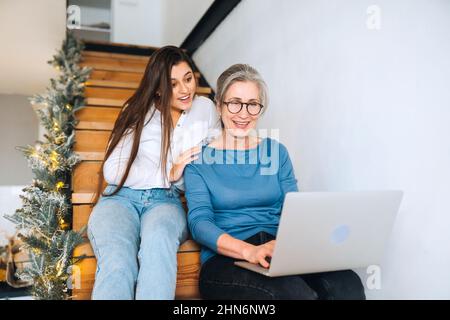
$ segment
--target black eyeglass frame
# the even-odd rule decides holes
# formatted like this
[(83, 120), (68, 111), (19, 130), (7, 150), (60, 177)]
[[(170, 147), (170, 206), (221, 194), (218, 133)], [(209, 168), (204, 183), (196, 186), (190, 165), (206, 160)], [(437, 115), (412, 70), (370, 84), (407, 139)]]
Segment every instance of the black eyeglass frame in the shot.
[[(261, 104), (256, 102), (252, 102), (246, 103), (235, 101), (229, 101), (227, 102), (223, 101), (223, 105), (224, 103), (226, 105), (229, 112), (233, 114), (237, 114), (242, 111), (243, 108), (245, 104), (246, 105), (246, 109), (249, 114), (253, 116), (259, 115), (264, 107), (265, 106)], [(255, 104), (259, 105), (259, 112), (255, 114), (249, 112), (249, 105), (252, 105), (250, 104)], [(229, 107), (230, 102), (231, 103), (239, 104), (241, 105), (238, 111), (236, 112), (232, 112)]]

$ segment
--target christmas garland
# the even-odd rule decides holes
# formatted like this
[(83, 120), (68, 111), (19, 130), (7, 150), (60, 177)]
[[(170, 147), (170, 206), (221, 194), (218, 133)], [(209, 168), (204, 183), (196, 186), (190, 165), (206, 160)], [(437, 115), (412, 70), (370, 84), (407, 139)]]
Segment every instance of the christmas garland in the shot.
[(57, 79), (51, 79), (45, 94), (33, 96), (30, 100), (32, 104), (41, 107), (37, 111), (39, 119), (46, 132), (42, 141), (38, 141), (34, 146), (20, 147), (26, 158), (34, 176), (32, 184), (23, 189), (22, 202), (22, 208), (18, 209), (15, 213), (7, 218), (16, 224), (20, 239), (24, 242), (24, 247), (29, 253), (30, 262), (23, 270), (17, 273), (17, 278), (31, 283), (31, 293), (35, 299), (69, 299), (71, 286), (71, 267), (74, 263), (72, 256), (75, 247), (84, 242), (83, 237), (84, 230), (77, 232), (71, 230), (71, 196), (70, 185), (71, 173), (75, 165), (79, 162), (79, 158), (72, 150), (74, 142), (76, 121), (75, 114), (84, 104), (84, 85), (90, 74), (90, 68), (79, 66), (83, 45), (72, 33), (68, 32), (61, 48), (49, 63), (61, 72)]

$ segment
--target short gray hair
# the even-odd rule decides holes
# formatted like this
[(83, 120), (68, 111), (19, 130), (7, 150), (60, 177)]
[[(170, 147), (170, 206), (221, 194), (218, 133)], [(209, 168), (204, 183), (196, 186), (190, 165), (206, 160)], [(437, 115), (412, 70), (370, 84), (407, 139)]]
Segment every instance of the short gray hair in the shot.
[(247, 64), (234, 64), (224, 71), (219, 77), (217, 81), (216, 92), (215, 98), (216, 104), (220, 104), (224, 102), (225, 95), (230, 86), (236, 82), (247, 82), (247, 81), (255, 83), (259, 89), (259, 96), (260, 102), (264, 107), (262, 111), (264, 113), (267, 107), (268, 103), (268, 99), (267, 86), (265, 82), (259, 73), (256, 69)]

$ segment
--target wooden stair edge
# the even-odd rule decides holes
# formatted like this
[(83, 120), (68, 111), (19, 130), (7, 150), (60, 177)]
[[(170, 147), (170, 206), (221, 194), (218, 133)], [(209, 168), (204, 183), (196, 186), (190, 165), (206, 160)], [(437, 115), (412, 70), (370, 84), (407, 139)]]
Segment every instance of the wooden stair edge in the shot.
[(138, 88), (139, 84), (139, 82), (113, 81), (109, 80), (91, 79), (87, 81), (86, 81), (85, 85), (88, 87), (96, 87), (115, 88), (136, 89)]
[(75, 153), (79, 155), (81, 161), (101, 161), (104, 159), (105, 153), (106, 152), (90, 152), (76, 151)]
[(83, 50), (81, 54), (83, 58), (86, 57), (97, 57), (115, 59), (124, 60), (122, 59), (129, 60), (135, 60), (144, 62), (148, 62), (150, 55), (139, 55), (133, 54), (119, 53), (107, 52), (99, 51)]
[(124, 104), (126, 100), (124, 99), (115, 99), (95, 98), (85, 98), (85, 100), (88, 105), (95, 106), (99, 106), (118, 107), (123, 107)]
[[(139, 82), (125, 81), (101, 80), (103, 79), (90, 79), (86, 81), (85, 85), (88, 87), (95, 87), (114, 88), (133, 89), (137, 89), (139, 86)], [(212, 89), (205, 87), (201, 87), (199, 88), (204, 88), (203, 91), (209, 91)], [(195, 72), (195, 76), (198, 78), (201, 77), (199, 73)]]
[(112, 131), (112, 130), (114, 126), (114, 122), (98, 121), (79, 121), (75, 128), (78, 130), (97, 130), (108, 131)]
[[(118, 107), (123, 107), (123, 106), (127, 100), (128, 99), (117, 99), (107, 98), (91, 97), (87, 97), (85, 100), (87, 105), (93, 106), (97, 106)], [(212, 93), (212, 89), (207, 87), (197, 87), (196, 93), (202, 95), (206, 95)]]
[(137, 73), (141, 74), (145, 71), (145, 67), (141, 66), (123, 66), (111, 65), (107, 63), (100, 63), (94, 64), (83, 62), (79, 62), (80, 67), (90, 67), (95, 70), (108, 71), (128, 72), (129, 73)]
[[(179, 246), (177, 254), (190, 253), (200, 253), (201, 248), (200, 245), (193, 240), (189, 239), (184, 242)], [(87, 241), (82, 244), (76, 247), (73, 253), (73, 258), (78, 258), (83, 256), (90, 257), (95, 257), (91, 244)]]
[(73, 205), (78, 204), (91, 204), (93, 203), (94, 195), (96, 194), (92, 193), (72, 193), (72, 203)]

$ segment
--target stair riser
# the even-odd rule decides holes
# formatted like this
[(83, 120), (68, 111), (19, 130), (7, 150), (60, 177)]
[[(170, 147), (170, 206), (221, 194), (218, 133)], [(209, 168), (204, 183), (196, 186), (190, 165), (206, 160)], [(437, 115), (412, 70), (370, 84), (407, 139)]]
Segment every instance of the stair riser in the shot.
[(83, 161), (75, 167), (73, 172), (72, 179), (72, 189), (74, 193), (89, 193), (96, 192), (97, 190), (99, 174), (101, 171), (101, 161)]
[[(89, 98), (93, 98), (110, 99), (122, 100), (123, 102), (122, 104), (135, 93), (136, 89), (118, 88), (94, 87), (87, 86), (85, 90), (85, 97), (89, 99)], [(210, 88), (201, 87), (197, 87), (196, 93), (200, 95), (208, 95), (212, 92)]]
[(83, 130), (75, 130), (75, 138), (76, 142), (74, 146), (74, 150), (75, 152), (79, 151), (84, 152), (105, 152), (111, 131), (105, 131)]
[(76, 112), (75, 116), (76, 116), (77, 120), (85, 122), (115, 122), (120, 112), (120, 108), (97, 107), (85, 107)]
[[(120, 71), (116, 71), (96, 70), (94, 69), (90, 75), (90, 80), (102, 80), (113, 81), (133, 83), (138, 83), (142, 80), (143, 73), (137, 73)], [(195, 76), (200, 79), (200, 73), (195, 72)], [(89, 85), (89, 80), (87, 84)]]
[(82, 62), (79, 64), (82, 66), (86, 66), (91, 67), (97, 70), (102, 70), (121, 71), (130, 72), (143, 73), (148, 62), (131, 59), (127, 59), (102, 57), (83, 57)]

